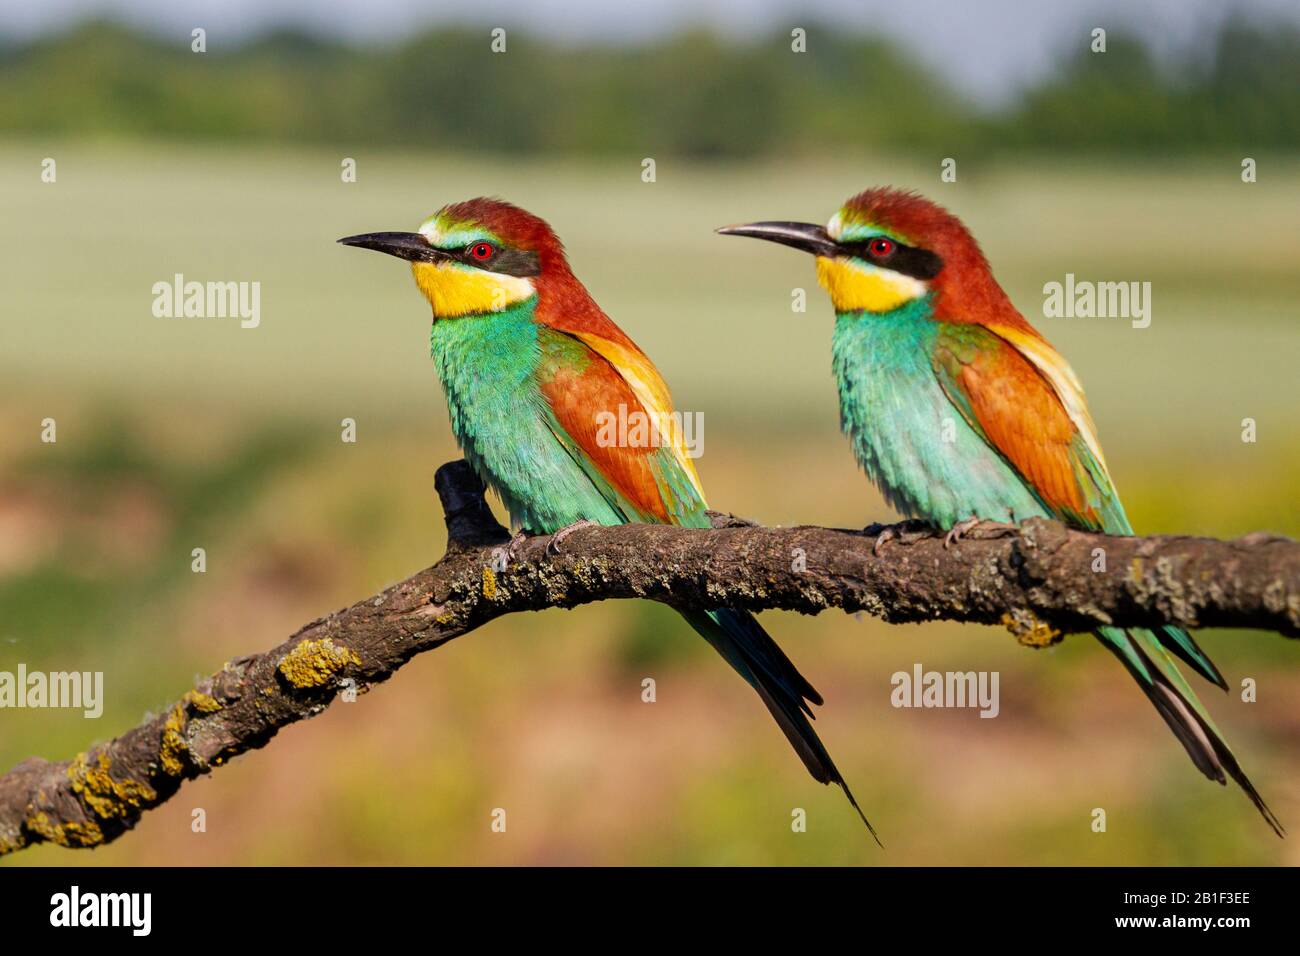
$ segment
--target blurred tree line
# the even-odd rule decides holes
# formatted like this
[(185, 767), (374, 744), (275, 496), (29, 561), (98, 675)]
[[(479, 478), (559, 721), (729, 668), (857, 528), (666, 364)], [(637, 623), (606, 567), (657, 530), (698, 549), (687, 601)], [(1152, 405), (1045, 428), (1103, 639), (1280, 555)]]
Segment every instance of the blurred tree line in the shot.
[(208, 36), (208, 53), (192, 53), (188, 35), (170, 41), (98, 20), (22, 45), (0, 41), (0, 130), (10, 134), (63, 134), (380, 145), (456, 150), (661, 154), (724, 157), (839, 149), (953, 151), (962, 148), (1201, 151), (1231, 144), (1235, 148), (1285, 148), (1300, 145), (1300, 33), (1293, 27), (1228, 19), (1198, 52), (1172, 64), (1159, 62), (1141, 41), (1112, 30), (1104, 54), (1090, 53), (1085, 30), (1075, 53), (1064, 53), (1055, 75), (996, 111), (979, 109), (889, 41), (820, 27), (808, 29), (808, 54), (794, 54), (784, 33), (738, 45), (699, 29), (636, 47), (571, 46), (511, 32), (506, 54), (492, 53), (487, 29), (435, 29), (389, 47), (354, 46), (301, 33), (278, 31), (224, 50), (221, 37)]

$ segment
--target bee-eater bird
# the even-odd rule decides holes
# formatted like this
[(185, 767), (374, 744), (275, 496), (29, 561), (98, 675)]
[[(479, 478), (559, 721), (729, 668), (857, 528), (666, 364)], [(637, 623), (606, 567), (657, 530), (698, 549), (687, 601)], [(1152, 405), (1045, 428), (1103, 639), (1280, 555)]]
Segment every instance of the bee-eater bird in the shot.
[[(814, 254), (818, 280), (831, 297), (836, 316), (832, 342), (833, 366), (839, 393), (842, 426), (863, 469), (895, 509), (961, 536), (979, 519), (1018, 522), (1033, 516), (1054, 518), (1076, 528), (1127, 536), (1134, 534), (1105, 463), (1079, 380), (1061, 355), (1020, 314), (995, 279), (977, 242), (957, 217), (916, 193), (875, 187), (850, 198), (825, 226), (793, 222), (763, 222), (719, 228), (720, 233), (765, 239)], [(1231, 775), (1280, 837), (1282, 826), (1262, 800), (1173, 660), (1173, 655), (1226, 691), (1228, 685), (1187, 631), (1167, 625), (1157, 630), (1099, 627), (1095, 635), (1128, 669), (1204, 775), (1222, 784)]]
[[(520, 533), (563, 535), (582, 524), (662, 523), (709, 528), (704, 493), (673, 410), (668, 389), (653, 363), (598, 306), (569, 267), (562, 244), (545, 220), (497, 199), (480, 198), (445, 206), (413, 232), (382, 232), (343, 238), (340, 243), (376, 250), (409, 261), (415, 282), (432, 307), (431, 349), (446, 395), (453, 430), (468, 462), (500, 497)], [(838, 784), (866, 824), (867, 820), (812, 726), (810, 705), (824, 701), (748, 611), (718, 609), (682, 615), (756, 691), (816, 781)], [(611, 415), (627, 421), (649, 421), (652, 440), (617, 443), (601, 425)]]

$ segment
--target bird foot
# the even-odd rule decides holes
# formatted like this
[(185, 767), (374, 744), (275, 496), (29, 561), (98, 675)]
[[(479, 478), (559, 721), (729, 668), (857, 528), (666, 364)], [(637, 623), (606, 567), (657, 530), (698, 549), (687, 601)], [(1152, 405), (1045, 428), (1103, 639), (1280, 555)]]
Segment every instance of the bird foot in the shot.
[(585, 528), (598, 526), (598, 522), (587, 519), (582, 519), (567, 526), (555, 532), (547, 546), (547, 554), (560, 554), (561, 549), (559, 545), (574, 532)]
[(885, 525), (878, 523), (873, 523), (862, 530), (865, 535), (875, 535), (876, 539), (872, 547), (873, 555), (880, 557), (882, 546), (893, 539), (905, 544), (909, 544), (921, 539), (932, 533), (934, 529), (925, 522), (913, 519), (909, 519), (890, 525)]
[(515, 533), (504, 547), (494, 548), (492, 552), (492, 568), (499, 573), (505, 572), (515, 560), (521, 548), (533, 535), (521, 530)]
[(996, 537), (1008, 532), (1018, 530), (1016, 525), (981, 518), (973, 516), (956, 523), (946, 534), (944, 540), (944, 547), (946, 551), (954, 544), (968, 537)]
[(972, 517), (957, 522), (946, 534), (944, 540), (944, 549), (946, 550), (950, 548), (954, 542), (960, 541), (966, 533), (979, 524), (980, 520), (978, 517)]
[(516, 557), (519, 550), (523, 545), (532, 536), (521, 529), (513, 535), (508, 544), (506, 550), (506, 557), (509, 562), (513, 562)]

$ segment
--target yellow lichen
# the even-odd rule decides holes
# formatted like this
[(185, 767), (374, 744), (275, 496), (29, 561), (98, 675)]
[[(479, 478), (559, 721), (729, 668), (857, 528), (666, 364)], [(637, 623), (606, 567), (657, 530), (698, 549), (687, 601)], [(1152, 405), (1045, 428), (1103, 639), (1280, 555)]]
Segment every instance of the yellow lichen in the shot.
[(488, 600), (494, 600), (497, 592), (496, 576), (494, 570), (489, 566), (484, 566), (482, 573), (482, 594)]
[(23, 848), (26, 846), (26, 841), (20, 832), (11, 840), (0, 836), (0, 856), (14, 852)]
[(176, 704), (164, 725), (160, 755), (160, 761), (163, 771), (171, 776), (180, 776), (184, 769), (183, 757), (189, 750), (183, 735), (185, 724), (185, 703), (183, 699)]
[(1016, 638), (1019, 643), (1025, 646), (1036, 648), (1048, 647), (1057, 643), (1064, 637), (1061, 631), (1040, 620), (1032, 612), (1020, 611), (1014, 614), (1009, 612), (1002, 615), (1001, 622)]
[(306, 688), (322, 686), (332, 680), (335, 674), (349, 664), (358, 665), (362, 662), (352, 650), (343, 645), (335, 645), (330, 637), (319, 640), (304, 640), (294, 647), (279, 663), (278, 670), (295, 688)]
[(66, 847), (91, 847), (104, 842), (103, 832), (95, 821), (91, 820), (84, 823), (70, 822), (59, 824), (53, 823), (44, 811), (35, 814), (24, 822), (26, 827), (39, 835), (47, 841)]
[(0, 856), (4, 856), (8, 853), (15, 853), (27, 845), (27, 841), (20, 838), (16, 840), (10, 840), (0, 839)]
[(197, 711), (209, 714), (222, 710), (223, 706), (220, 702), (211, 696), (195, 690), (190, 690), (185, 696), (186, 701)]
[(100, 753), (94, 766), (88, 764), (86, 754), (82, 752), (73, 760), (66, 772), (73, 790), (100, 818), (107, 819), (128, 816), (132, 811), (156, 800), (156, 792), (145, 783), (129, 779), (121, 781), (114, 779), (110, 773), (110, 760), (106, 754)]

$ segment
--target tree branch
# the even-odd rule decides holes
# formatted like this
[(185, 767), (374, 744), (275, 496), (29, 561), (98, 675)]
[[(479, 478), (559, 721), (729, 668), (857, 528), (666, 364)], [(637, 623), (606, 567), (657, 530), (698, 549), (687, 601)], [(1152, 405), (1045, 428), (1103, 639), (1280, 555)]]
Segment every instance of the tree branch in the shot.
[(815, 614), (832, 607), (869, 613), (893, 623), (944, 619), (1006, 626), (1026, 644), (1051, 644), (1063, 632), (1088, 631), (1100, 624), (1260, 628), (1300, 638), (1300, 542), (1259, 533), (1234, 541), (1175, 536), (1113, 537), (1068, 530), (1058, 523), (1032, 519), (1019, 528), (981, 525), (947, 548), (943, 536), (928, 530), (905, 531), (873, 551), (879, 527), (860, 532), (811, 527), (765, 528), (715, 513), (712, 530), (653, 525), (583, 528), (572, 533), (555, 554), (547, 537), (531, 538), (503, 568), (507, 536), (486, 505), (483, 486), (464, 461), (456, 461), (440, 468), (435, 480), (450, 534), (447, 553), (437, 564), (352, 606), (310, 623), (273, 650), (232, 660), (162, 713), (66, 762), (29, 758), (0, 778), (0, 855), (40, 842), (87, 848), (110, 842), (176, 793), (181, 784), (269, 741), (282, 727), (322, 712), (339, 692), (363, 691), (391, 676), (406, 661), (504, 614), (618, 598), (649, 598), (680, 608), (780, 608)]

